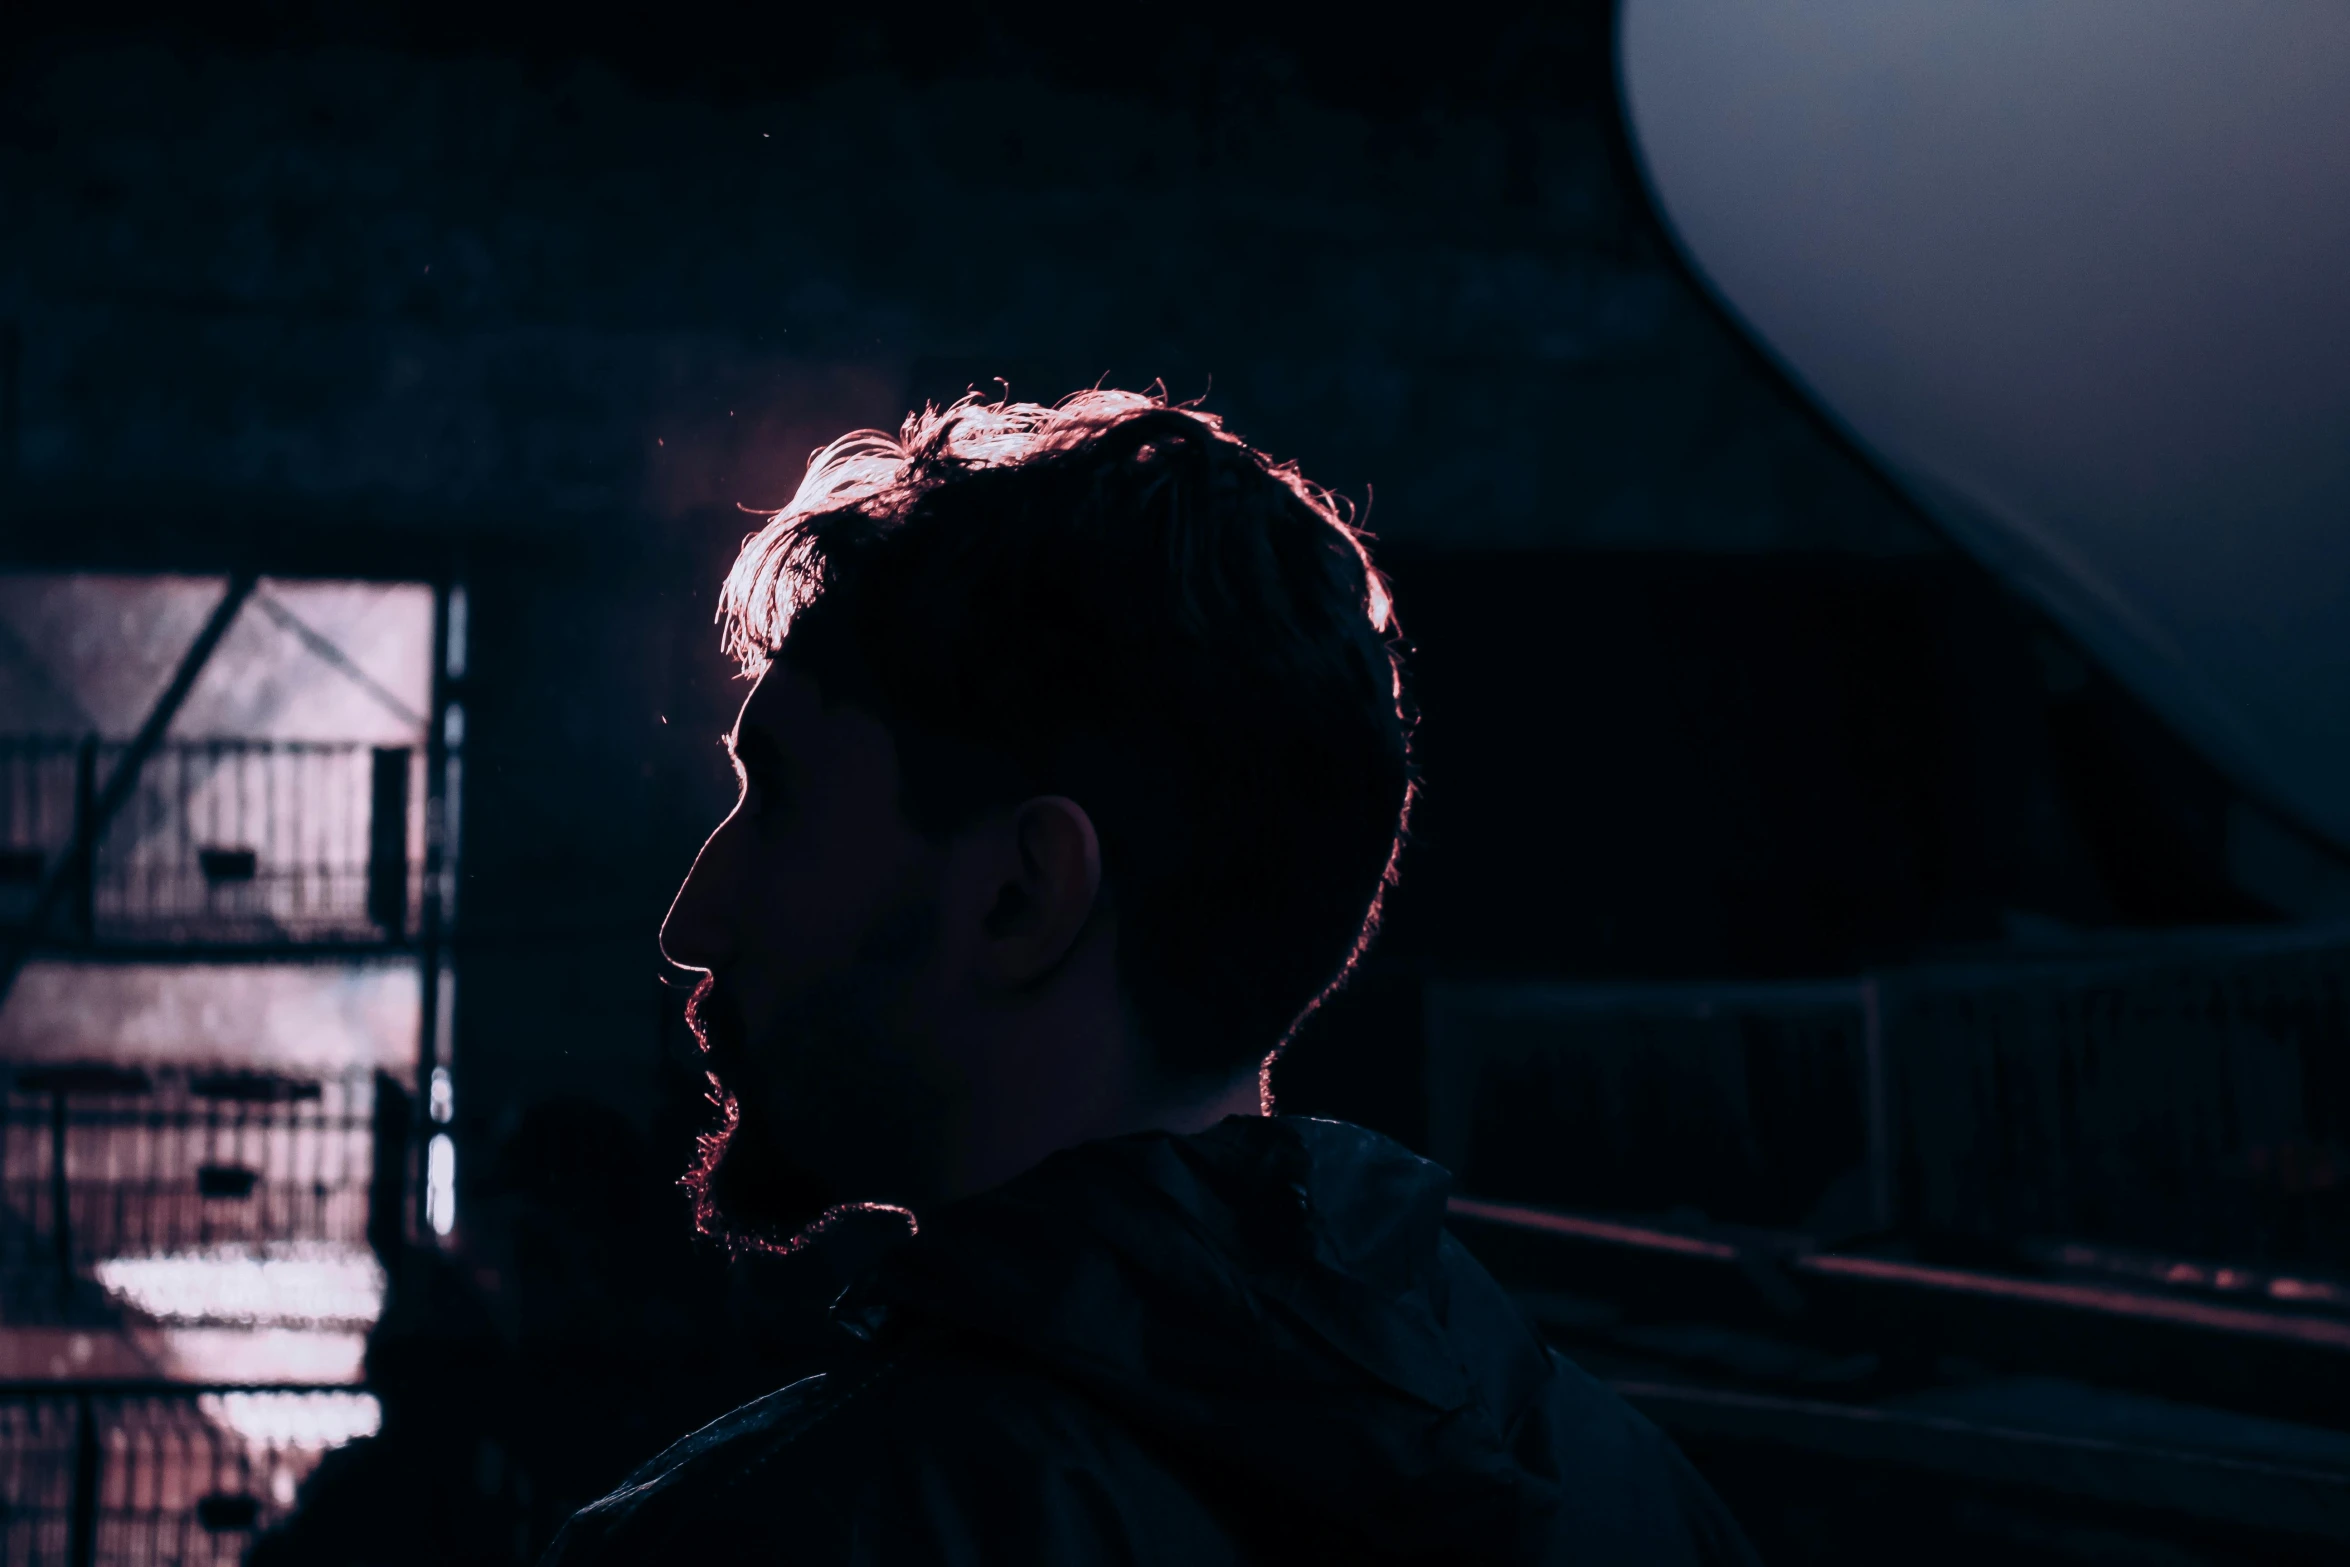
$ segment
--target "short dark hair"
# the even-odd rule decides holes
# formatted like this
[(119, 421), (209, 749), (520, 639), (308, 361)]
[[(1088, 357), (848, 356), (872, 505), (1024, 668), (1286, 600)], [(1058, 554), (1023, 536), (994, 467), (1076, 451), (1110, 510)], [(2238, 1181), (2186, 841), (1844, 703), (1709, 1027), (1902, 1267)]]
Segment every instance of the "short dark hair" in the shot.
[(1224, 430), (1217, 416), (1158, 396), (1096, 389), (1052, 406), (971, 398), (910, 416), (897, 436), (861, 430), (815, 453), (797, 496), (746, 542), (725, 584), (720, 614), (729, 648), (753, 676), (777, 656), (813, 677), (826, 698), (874, 713), (897, 740), (906, 817), (918, 830), (941, 837), (988, 811), (1045, 793), (1075, 798), (1097, 823), (1122, 988), (1159, 1067), (1180, 1080), (1223, 1076), (1270, 1057), (1350, 971), (1373, 933), (1402, 839), (1412, 788), (1400, 654), (1388, 589), (1340, 501)]

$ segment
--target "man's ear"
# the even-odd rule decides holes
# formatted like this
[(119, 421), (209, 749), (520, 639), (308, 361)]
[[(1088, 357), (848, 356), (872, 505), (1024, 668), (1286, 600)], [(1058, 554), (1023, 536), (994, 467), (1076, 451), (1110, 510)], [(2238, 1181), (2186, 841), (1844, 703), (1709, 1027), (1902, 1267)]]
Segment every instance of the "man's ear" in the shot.
[(1011, 823), (1014, 859), (984, 922), (984, 963), (991, 979), (1008, 986), (1023, 986), (1048, 976), (1077, 943), (1098, 900), (1102, 878), (1099, 839), (1088, 813), (1074, 801), (1058, 795), (1030, 798), (1014, 812)]

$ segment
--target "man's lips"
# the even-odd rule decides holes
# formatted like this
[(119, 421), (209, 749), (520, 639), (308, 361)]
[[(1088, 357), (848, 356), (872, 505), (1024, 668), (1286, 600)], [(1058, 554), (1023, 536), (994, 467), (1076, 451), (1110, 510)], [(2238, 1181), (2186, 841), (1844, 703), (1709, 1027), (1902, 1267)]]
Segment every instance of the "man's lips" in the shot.
[(739, 1015), (731, 993), (718, 987), (713, 979), (705, 978), (697, 988), (689, 1005), (690, 1016), (709, 1070), (722, 1077), (741, 1063), (744, 1051)]

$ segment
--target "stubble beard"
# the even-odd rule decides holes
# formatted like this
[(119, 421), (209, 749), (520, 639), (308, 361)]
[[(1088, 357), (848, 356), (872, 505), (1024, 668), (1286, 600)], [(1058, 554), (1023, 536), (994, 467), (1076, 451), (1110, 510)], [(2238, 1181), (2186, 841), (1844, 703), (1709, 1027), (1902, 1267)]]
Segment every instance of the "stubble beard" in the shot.
[[(692, 1199), (696, 1228), (735, 1255), (789, 1256), (829, 1232), (864, 1219), (911, 1234), (917, 1223), (913, 1209), (883, 1192), (928, 1186), (926, 1165), (940, 1143), (939, 1100), (905, 1064), (909, 1051), (882, 1020), (908, 977), (899, 963), (873, 964), (870, 951), (847, 972), (790, 1008), (759, 1040), (751, 1040), (731, 997), (706, 974), (688, 1002), (687, 1021), (704, 1051), (716, 1127), (702, 1134), (682, 1184)], [(789, 1090), (779, 1090), (760, 1065), (782, 1060), (800, 1067)], [(891, 1150), (887, 1173), (838, 1156), (873, 1148)], [(828, 1173), (801, 1151), (827, 1148), (836, 1156)], [(724, 1074), (744, 1076), (739, 1094)]]

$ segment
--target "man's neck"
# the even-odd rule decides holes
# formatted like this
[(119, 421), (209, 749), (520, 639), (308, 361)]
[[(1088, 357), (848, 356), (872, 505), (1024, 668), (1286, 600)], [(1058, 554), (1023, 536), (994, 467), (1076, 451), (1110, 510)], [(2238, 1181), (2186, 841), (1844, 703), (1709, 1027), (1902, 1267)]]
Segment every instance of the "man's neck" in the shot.
[(972, 1122), (948, 1194), (965, 1196), (997, 1185), (1062, 1149), (1103, 1139), (1154, 1131), (1186, 1135), (1206, 1130), (1230, 1116), (1263, 1114), (1258, 1072), (1254, 1068), (1221, 1083), (1168, 1085), (1145, 1071), (1130, 1070), (1089, 1074), (1078, 1068), (1032, 1082), (1012, 1102), (974, 1103)]
[(1234, 1115), (1253, 1116), (1265, 1113), (1258, 1071), (1252, 1068), (1245, 1074), (1194, 1096), (1169, 1098), (1162, 1109), (1146, 1115), (1134, 1131), (1160, 1130), (1183, 1136), (1205, 1130)]

